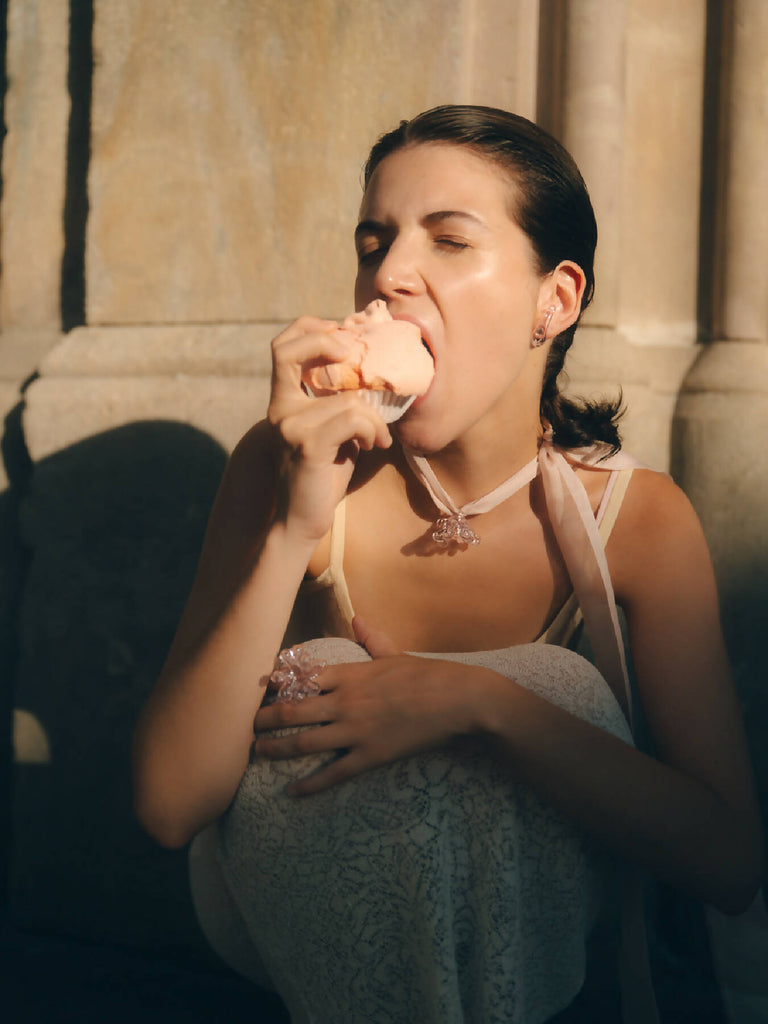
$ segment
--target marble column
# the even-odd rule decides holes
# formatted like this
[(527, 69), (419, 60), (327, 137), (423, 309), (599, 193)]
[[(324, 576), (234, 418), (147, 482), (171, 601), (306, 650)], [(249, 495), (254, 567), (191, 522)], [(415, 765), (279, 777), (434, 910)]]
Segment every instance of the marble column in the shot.
[(63, 245), (63, 217), (68, 107), (67, 83), (68, 6), (59, 0), (11, 0), (8, 6), (7, 91), (5, 102), (6, 137), (4, 141), (2, 166), (3, 188), (0, 245), (2, 260), (2, 281), (0, 285), (0, 310), (3, 332), (14, 329), (59, 331), (60, 323), (60, 280)]
[[(63, 218), (68, 114), (67, 69), (68, 5), (62, 0), (9, 0), (7, 18), (5, 121), (6, 133), (2, 143), (2, 203), (0, 210), (0, 408), (4, 416), (19, 399), (19, 385), (33, 371), (41, 355), (54, 345), (60, 336), (61, 265), (64, 246)], [(5, 469), (0, 466), (0, 483), (6, 483)]]
[(760, 731), (768, 720), (768, 698), (765, 691), (768, 665), (764, 636), (768, 612), (768, 540), (764, 524), (768, 502), (768, 278), (765, 271), (768, 264), (768, 166), (764, 157), (768, 149), (768, 49), (768, 6), (761, 0), (739, 0), (724, 7), (720, 124), (713, 147), (719, 156), (715, 193), (720, 207), (712, 214), (716, 228), (712, 278), (703, 284), (713, 292), (713, 342), (704, 346), (685, 381), (676, 411), (673, 440), (673, 468), (700, 515), (712, 551), (723, 604), (724, 623), (734, 671), (745, 708), (763, 793), (768, 791), (768, 758)]
[[(768, 618), (768, 537), (765, 526), (768, 503), (768, 386), (768, 166), (764, 157), (768, 149), (768, 50), (768, 6), (761, 0), (737, 0), (723, 6), (719, 122), (712, 134), (712, 150), (718, 157), (712, 191), (717, 204), (711, 215), (714, 244), (709, 279), (712, 342), (705, 347), (684, 384), (676, 414), (673, 456), (677, 474), (698, 512), (709, 540), (720, 590), (726, 639), (743, 709), (764, 818), (768, 822), (768, 754), (765, 739), (768, 722), (768, 657), (764, 633)], [(762, 1019), (768, 1008), (768, 983), (764, 974), (768, 946), (768, 918), (764, 900), (758, 899), (746, 914), (731, 919), (709, 908), (707, 914), (714, 963), (730, 1019)]]
[(697, 0), (687, 0), (671, 6), (662, 0), (575, 0), (564, 7), (564, 68), (559, 122), (562, 138), (580, 166), (593, 199), (599, 226), (596, 296), (568, 360), (573, 391), (584, 394), (614, 394), (620, 384), (628, 409), (624, 422), (625, 445), (655, 468), (668, 467), (670, 425), (679, 385), (695, 354), (697, 293), (699, 189), (705, 30), (705, 7)]
[(469, 0), (464, 0), (462, 7), (462, 35), (464, 50), (461, 62), (461, 92), (458, 101), (499, 107), (513, 111), (531, 119), (536, 119), (538, 64), (538, 46), (541, 0)]

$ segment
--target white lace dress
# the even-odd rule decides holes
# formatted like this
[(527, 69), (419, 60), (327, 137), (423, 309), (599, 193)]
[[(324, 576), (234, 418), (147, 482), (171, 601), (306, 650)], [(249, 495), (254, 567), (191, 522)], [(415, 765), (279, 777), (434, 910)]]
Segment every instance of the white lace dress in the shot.
[[(238, 915), (296, 1024), (538, 1024), (569, 1004), (584, 982), (586, 939), (604, 900), (612, 865), (565, 816), (550, 808), (511, 776), (501, 758), (468, 739), (447, 748), (383, 766), (312, 797), (297, 799), (285, 794), (287, 783), (312, 771), (323, 760), (315, 756), (288, 761), (258, 761), (248, 768), (229, 811), (218, 823), (218, 861)], [(541, 643), (495, 651), (441, 656), (494, 669), (581, 718), (631, 743), (625, 717), (604, 679), (590, 663), (567, 649)], [(366, 660), (368, 654), (349, 640), (328, 638), (301, 645), (327, 663)]]

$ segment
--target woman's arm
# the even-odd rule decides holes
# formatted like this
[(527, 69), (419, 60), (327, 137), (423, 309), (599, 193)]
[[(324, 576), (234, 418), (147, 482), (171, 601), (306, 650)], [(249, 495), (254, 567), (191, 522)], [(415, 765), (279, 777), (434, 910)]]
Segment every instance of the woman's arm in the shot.
[(357, 450), (391, 443), (386, 426), (369, 407), (344, 395), (312, 400), (301, 391), (301, 366), (309, 359), (340, 359), (347, 349), (328, 333), (327, 322), (303, 317), (273, 342), (273, 387), (268, 422), (257, 425), (245, 436), (231, 457), (212, 512), (194, 585), (162, 674), (141, 715), (134, 738), (134, 803), (140, 823), (163, 845), (180, 846), (228, 807), (248, 762), (254, 720), (311, 553), (330, 528), (334, 508), (348, 486)]
[(507, 718), (499, 731), (518, 772), (547, 799), (573, 815), (614, 849), (654, 870), (659, 876), (731, 913), (744, 909), (753, 897), (762, 875), (762, 835), (753, 778), (739, 706), (729, 671), (721, 629), (714, 574), (701, 526), (685, 495), (666, 477), (647, 471), (636, 471), (606, 551), (617, 596), (626, 613), (637, 683), (658, 760), (636, 752), (581, 723), (562, 719), (527, 695), (520, 695), (520, 719)]
[[(259, 426), (244, 439), (231, 458), (211, 516), (195, 582), (159, 681), (144, 707), (134, 737), (134, 806), (141, 825), (164, 846), (180, 846), (226, 808), (246, 767), (253, 722), (311, 550), (289, 540), (284, 527), (270, 515), (275, 492), (264, 428)], [(253, 495), (253, 482), (263, 479), (263, 494)]]
[(721, 629), (714, 574), (701, 526), (685, 495), (665, 476), (646, 471), (636, 471), (606, 551), (617, 597), (626, 613), (637, 683), (657, 756), (649, 757), (526, 693), (518, 693), (514, 712), (508, 703), (501, 719), (488, 716), (485, 723), (503, 743), (517, 774), (552, 804), (567, 812), (613, 849), (671, 883), (729, 913), (746, 909), (760, 883), (762, 870), (762, 835), (753, 778), (739, 706), (729, 671)]
[(455, 734), (480, 734), (496, 745), (515, 775), (551, 804), (571, 816), (613, 850), (645, 866), (663, 878), (730, 913), (745, 909), (759, 884), (762, 864), (762, 842), (754, 788), (738, 705), (728, 672), (719, 625), (713, 573), (698, 521), (681, 492), (663, 477), (642, 472), (632, 484), (607, 551), (612, 574), (627, 610), (640, 690), (660, 760), (654, 759), (490, 670), (396, 655), (376, 634), (368, 633), (367, 646), (378, 657), (369, 665), (334, 666), (321, 677), (326, 695), (300, 705), (280, 705), (260, 711), (256, 721), (260, 729), (322, 720), (330, 725), (283, 738), (259, 738), (256, 749), (266, 756), (288, 756), (320, 750), (347, 749), (346, 755), (294, 787), (296, 793), (311, 793), (378, 764), (441, 744)]

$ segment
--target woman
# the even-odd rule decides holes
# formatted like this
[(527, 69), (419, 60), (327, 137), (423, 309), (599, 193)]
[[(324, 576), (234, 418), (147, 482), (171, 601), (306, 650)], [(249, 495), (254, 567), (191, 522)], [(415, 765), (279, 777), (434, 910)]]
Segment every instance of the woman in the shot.
[[(619, 454), (615, 406), (573, 404), (558, 394), (557, 376), (593, 287), (594, 217), (579, 171), (559, 144), (526, 120), (485, 107), (442, 107), (421, 115), (378, 141), (370, 156), (358, 229), (357, 309), (381, 297), (394, 317), (416, 322), (435, 361), (434, 384), (391, 429), (353, 393), (313, 399), (301, 387), (303, 368), (344, 359), (345, 349), (327, 321), (303, 316), (276, 338), (269, 420), (252, 428), (234, 452), (215, 504), (195, 584), (164, 670), (136, 731), (136, 809), (145, 827), (164, 845), (180, 846), (220, 817), (220, 856), (235, 899), (295, 1020), (543, 1021), (574, 999), (584, 975), (584, 939), (610, 897), (610, 853), (732, 913), (748, 906), (760, 879), (761, 849), (756, 804), (738, 707), (726, 665), (711, 564), (696, 516), (673, 482)], [(349, 639), (306, 645), (306, 656), (330, 664), (318, 677), (321, 696), (260, 707), (288, 622), (301, 639), (330, 635)], [(626, 614), (638, 692), (658, 757), (636, 751), (619, 708), (630, 717), (612, 594)], [(579, 619), (580, 604), (604, 680), (578, 656), (564, 649)], [(441, 547), (431, 538), (441, 510), (458, 530), (458, 541)]]

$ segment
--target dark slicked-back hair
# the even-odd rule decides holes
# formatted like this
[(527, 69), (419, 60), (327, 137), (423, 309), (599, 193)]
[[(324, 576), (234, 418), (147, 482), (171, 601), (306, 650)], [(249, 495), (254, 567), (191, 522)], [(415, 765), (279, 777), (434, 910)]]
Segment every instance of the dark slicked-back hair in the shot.
[[(379, 163), (395, 151), (418, 144), (440, 143), (463, 146), (498, 166), (509, 177), (509, 215), (529, 238), (537, 261), (537, 271), (544, 276), (565, 260), (575, 262), (585, 274), (586, 284), (580, 312), (587, 308), (594, 294), (594, 256), (597, 239), (597, 227), (588, 191), (573, 158), (555, 138), (526, 118), (496, 108), (467, 105), (447, 105), (430, 109), (382, 136), (371, 149), (363, 174), (366, 189)], [(545, 369), (540, 407), (541, 418), (552, 426), (555, 443), (564, 447), (576, 447), (604, 441), (617, 451), (621, 444), (617, 427), (621, 402), (571, 400), (560, 393), (558, 382), (578, 321), (552, 340)]]

